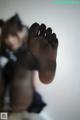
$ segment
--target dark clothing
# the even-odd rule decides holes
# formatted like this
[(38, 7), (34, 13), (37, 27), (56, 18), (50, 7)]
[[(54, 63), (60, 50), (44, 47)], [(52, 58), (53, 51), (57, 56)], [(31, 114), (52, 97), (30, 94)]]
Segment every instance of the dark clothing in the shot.
[(47, 104), (43, 101), (41, 96), (38, 92), (34, 91), (34, 93), (32, 103), (27, 110), (28, 112), (39, 113), (41, 112), (46, 105)]

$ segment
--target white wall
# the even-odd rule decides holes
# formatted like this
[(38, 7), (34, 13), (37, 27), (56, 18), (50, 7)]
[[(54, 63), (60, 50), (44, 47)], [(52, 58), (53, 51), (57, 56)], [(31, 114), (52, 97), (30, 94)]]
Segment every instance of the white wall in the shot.
[(38, 90), (43, 96), (48, 105), (45, 110), (52, 119), (53, 120), (80, 120), (80, 57), (79, 53), (80, 47), (80, 5), (54, 5), (52, 0), (8, 0), (0, 0), (0, 18), (4, 18), (5, 19), (11, 16), (16, 12), (18, 12), (20, 15), (22, 19), (25, 24), (30, 25), (34, 22), (44, 23), (52, 27), (54, 32), (56, 32), (57, 35), (59, 40), (59, 44), (57, 62), (57, 68), (56, 75), (54, 80), (51, 84), (47, 85), (44, 85), (38, 81), (37, 75), (37, 73), (35, 77), (37, 80), (36, 79), (37, 85), (36, 85)]

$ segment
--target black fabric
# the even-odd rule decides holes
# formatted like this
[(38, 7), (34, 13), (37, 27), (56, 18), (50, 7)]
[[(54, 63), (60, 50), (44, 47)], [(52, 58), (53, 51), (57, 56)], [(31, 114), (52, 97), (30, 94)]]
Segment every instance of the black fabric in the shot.
[(46, 105), (47, 104), (43, 101), (41, 96), (38, 92), (34, 91), (34, 93), (32, 103), (27, 110), (27, 111), (31, 113), (31, 112), (34, 113), (40, 113)]
[[(4, 77), (6, 80), (4, 81), (11, 83), (9, 82), (13, 79), (15, 70), (16, 63), (11, 60), (7, 63), (7, 64), (3, 69), (3, 73)], [(7, 83), (6, 82), (6, 84), (7, 84)]]

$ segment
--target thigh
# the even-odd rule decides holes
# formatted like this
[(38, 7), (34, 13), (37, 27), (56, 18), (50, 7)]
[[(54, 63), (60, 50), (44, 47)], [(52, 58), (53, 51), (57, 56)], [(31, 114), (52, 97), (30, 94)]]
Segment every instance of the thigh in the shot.
[(23, 68), (19, 68), (19, 66), (15, 73), (14, 79), (11, 86), (11, 103), (12, 111), (19, 111), (17, 112), (25, 110), (27, 108), (28, 108), (32, 101), (33, 92), (32, 81), (32, 76), (33, 78), (32, 72), (27, 70)]

